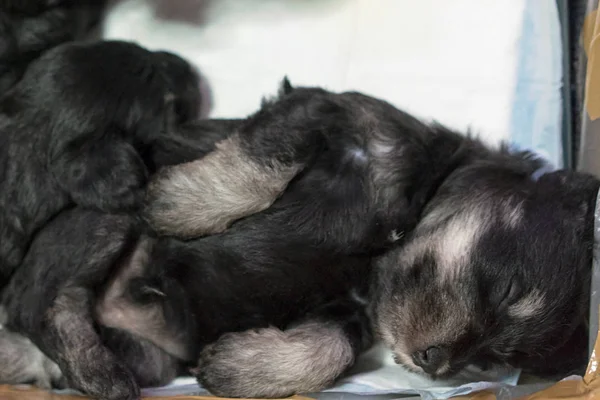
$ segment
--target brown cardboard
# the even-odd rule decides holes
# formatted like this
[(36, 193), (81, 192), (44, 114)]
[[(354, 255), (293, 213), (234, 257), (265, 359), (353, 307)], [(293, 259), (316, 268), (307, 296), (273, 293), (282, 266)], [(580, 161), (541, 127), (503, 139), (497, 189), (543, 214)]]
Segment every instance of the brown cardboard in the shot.
[(587, 61), (584, 106), (591, 121), (600, 118), (600, 69), (597, 64), (600, 63), (600, 15), (597, 10), (593, 10), (584, 20), (582, 43), (587, 57)]
[(585, 65), (585, 83), (582, 85), (584, 93), (583, 115), (581, 117), (582, 126), (581, 127), (578, 160), (578, 169), (582, 171), (594, 174), (600, 178), (600, 14), (597, 9), (598, 0), (589, 0), (590, 11), (584, 21), (584, 25), (582, 31), (581, 45), (588, 61), (581, 64)]

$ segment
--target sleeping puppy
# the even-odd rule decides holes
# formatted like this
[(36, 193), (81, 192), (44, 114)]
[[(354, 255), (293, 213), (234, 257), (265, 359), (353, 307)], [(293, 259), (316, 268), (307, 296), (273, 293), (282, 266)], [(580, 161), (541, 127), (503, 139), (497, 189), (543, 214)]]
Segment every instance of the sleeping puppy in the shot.
[[(37, 235), (25, 262), (32, 268), (20, 268), (5, 296), (11, 318), (8, 326), (27, 333), (40, 348), (61, 366), (71, 385), (102, 398), (136, 397), (136, 381), (163, 382), (173, 364), (190, 366), (203, 385), (220, 396), (273, 397), (322, 389), (346, 371), (360, 351), (370, 344), (369, 313), (377, 335), (392, 347), (401, 363), (434, 376), (448, 376), (467, 364), (504, 361), (542, 375), (553, 360), (570, 351), (586, 352), (580, 325), (585, 310), (591, 258), (585, 249), (593, 232), (587, 224), (599, 181), (581, 174), (555, 173), (530, 181), (541, 164), (524, 156), (488, 149), (480, 143), (434, 125), (427, 126), (377, 100), (352, 93), (337, 95), (319, 90), (297, 88), (246, 121), (198, 121), (195, 127), (224, 142), (235, 137), (234, 146), (215, 143), (203, 158), (167, 168), (152, 182), (147, 219), (158, 227), (165, 209), (172, 213), (182, 199), (180, 234), (210, 231), (215, 226), (204, 211), (189, 213), (191, 199), (197, 198), (202, 207), (213, 206), (214, 187), (228, 196), (246, 185), (246, 179), (234, 179), (235, 165), (262, 160), (294, 160), (300, 153), (310, 160), (268, 209), (234, 223), (223, 233), (183, 242), (173, 238), (153, 238), (139, 232), (132, 218), (78, 209), (63, 213)], [(148, 340), (138, 353), (123, 353), (125, 346), (101, 341), (89, 312), (92, 306), (102, 327), (129, 333), (127, 340)], [(387, 205), (403, 204), (421, 220), (413, 234), (410, 215), (380, 232)], [(290, 131), (295, 139), (298, 127), (307, 126), (308, 149), (285, 158), (279, 152)], [(538, 293), (551, 293), (563, 282), (577, 289), (564, 291), (545, 313), (538, 312)], [(158, 360), (133, 372), (129, 357)], [(546, 271), (559, 260), (558, 271), (579, 270), (577, 278)], [(556, 372), (565, 372), (582, 361), (563, 359)], [(373, 179), (385, 176), (398, 186), (371, 186)], [(163, 148), (166, 153), (194, 140), (192, 136)], [(384, 154), (390, 158), (385, 174), (375, 174)], [(475, 255), (485, 267), (460, 268)], [(407, 232), (405, 247), (394, 249), (390, 242), (399, 243), (400, 232)], [(265, 181), (265, 167), (278, 164), (268, 162), (256, 170), (260, 181)], [(190, 190), (160, 190), (172, 187), (173, 178)], [(577, 244), (556, 251), (558, 239)], [(226, 170), (225, 179), (207, 179), (219, 170)], [(238, 212), (225, 201), (223, 210), (231, 216)], [(472, 244), (488, 243), (484, 252), (476, 252)], [(360, 232), (373, 233), (372, 242), (360, 236)], [(172, 160), (178, 157), (164, 153), (160, 159)], [(280, 139), (279, 146), (269, 147), (275, 137)], [(47, 277), (33, 286), (34, 276)], [(579, 314), (563, 314), (581, 306)], [(364, 294), (371, 280), (371, 294)]]
[[(204, 234), (206, 228), (213, 230), (219, 215), (207, 217), (206, 206), (211, 204), (215, 186), (223, 204), (230, 204), (229, 197), (245, 199), (245, 190), (257, 190), (253, 178), (264, 179), (261, 169), (249, 179), (233, 179), (246, 169), (226, 167), (239, 164), (236, 141), (249, 136), (262, 145), (249, 152), (265, 160), (272, 159), (269, 135), (279, 138), (276, 148), (286, 148), (290, 144), (286, 124), (316, 135), (311, 163), (296, 176), (270, 208), (236, 222), (220, 234), (183, 241), (173, 238), (141, 239), (106, 285), (96, 304), (97, 321), (102, 325), (127, 331), (148, 340), (190, 365), (200, 382), (214, 394), (241, 397), (278, 397), (326, 388), (353, 364), (357, 354), (370, 344), (371, 336), (364, 305), (372, 255), (398, 243), (415, 222), (415, 214), (452, 164), (462, 142), (462, 137), (437, 125), (427, 126), (382, 101), (356, 93), (335, 94), (318, 89), (298, 88), (286, 92), (249, 124), (234, 128), (234, 134), (216, 146), (231, 156), (226, 160), (211, 153), (195, 161), (170, 167), (157, 175), (149, 187), (147, 218), (160, 232), (185, 237)], [(225, 230), (230, 220), (218, 224)], [(389, 168), (402, 162), (402, 168)]]
[(5, 93), (19, 81), (23, 75), (27, 66), (44, 52), (63, 43), (84, 38), (97, 24), (102, 16), (105, 0), (1, 0), (0, 5), (0, 93)]
[[(371, 342), (364, 306), (354, 298), (366, 290), (372, 250), (393, 245), (413, 222), (412, 206), (424, 202), (420, 190), (439, 172), (433, 160), (450, 158), (454, 146), (460, 144), (460, 136), (437, 127), (430, 128), (384, 102), (355, 93), (337, 95), (320, 89), (284, 87), (282, 94), (248, 119), (228, 121), (199, 121), (184, 127), (180, 136), (153, 149), (152, 159), (172, 165), (158, 173), (150, 186), (146, 218), (163, 233), (175, 227), (181, 236), (209, 233), (230, 226), (226, 232), (186, 241), (143, 234), (134, 216), (105, 214), (80, 207), (60, 213), (37, 234), (22, 265), (15, 273), (2, 299), (9, 312), (8, 328), (26, 335), (59, 366), (70, 386), (97, 397), (115, 399), (137, 397), (139, 382), (164, 383), (170, 361), (164, 354), (125, 354), (119, 340), (103, 342), (103, 330), (110, 328), (144, 338), (184, 366), (194, 366), (201, 381), (215, 393), (251, 396), (277, 396), (325, 387), (352, 364), (357, 353)], [(258, 365), (250, 353), (237, 351), (237, 335), (219, 340), (224, 332), (242, 332), (254, 328), (263, 328), (245, 341), (249, 348), (276, 344), (281, 351), (263, 352)], [(233, 353), (245, 358), (238, 365), (245, 370), (233, 381), (226, 372)], [(164, 361), (160, 371), (156, 369), (162, 362), (129, 362), (128, 356)], [(394, 172), (385, 166), (406, 159), (407, 166)], [(230, 224), (242, 214), (267, 207), (264, 211)], [(265, 379), (257, 380), (249, 372), (266, 373)], [(194, 146), (198, 146), (195, 161), (189, 161)], [(404, 150), (400, 156), (392, 150), (396, 145)], [(166, 214), (178, 219), (170, 226)], [(215, 224), (212, 216), (227, 215)], [(184, 164), (175, 163), (179, 150)]]
[[(180, 359), (192, 359), (199, 353), (197, 367), (192, 370), (203, 385), (217, 395), (241, 397), (275, 397), (323, 389), (352, 365), (358, 352), (371, 342), (366, 316), (370, 316), (375, 336), (390, 346), (400, 364), (433, 377), (450, 377), (468, 364), (505, 363), (540, 376), (564, 375), (585, 367), (590, 272), (593, 243), (593, 209), (600, 182), (587, 175), (559, 171), (536, 178), (542, 163), (529, 154), (490, 149), (477, 140), (459, 136), (440, 127), (424, 125), (381, 104), (380, 114), (373, 100), (353, 93), (332, 96), (329, 100), (343, 109), (324, 133), (326, 144), (308, 169), (292, 181), (282, 196), (267, 210), (235, 223), (223, 234), (182, 243), (172, 238), (136, 246), (142, 260), (125, 262), (103, 292), (95, 309), (100, 323), (128, 331), (149, 340)], [(412, 210), (420, 221), (413, 233), (408, 223), (387, 226), (391, 241), (406, 232), (406, 240), (401, 247), (383, 246), (377, 230), (365, 229), (376, 215), (385, 223), (395, 221), (380, 204), (389, 204), (392, 211)], [(183, 192), (168, 190), (153, 192), (168, 198), (162, 201), (180, 211), (170, 215), (180, 223), (171, 233), (185, 236), (187, 226), (202, 225), (202, 212), (178, 205)], [(152, 187), (172, 187), (169, 179), (207, 175), (213, 164), (200, 161), (170, 168), (170, 175), (158, 176)], [(407, 198), (392, 195), (411, 193), (374, 179), (384, 176), (404, 188), (419, 188), (421, 192)], [(186, 196), (203, 200), (204, 192), (189, 187)], [(160, 224), (162, 216), (150, 207), (150, 221)], [(338, 312), (310, 315), (310, 311), (331, 307)], [(361, 297), (366, 280), (371, 280), (369, 294)], [(351, 271), (361, 271), (367, 275), (347, 276)], [(386, 166), (378, 175), (375, 167)], [(370, 232), (370, 245), (363, 232)]]
[(582, 374), (587, 361), (589, 296), (594, 238), (593, 233), (594, 209), (600, 181), (584, 174), (562, 171), (545, 174), (538, 181), (532, 177), (539, 166), (534, 160), (492, 153), (460, 166), (445, 180), (425, 209), (417, 228), (408, 237), (404, 247), (387, 252), (375, 261), (376, 279), (372, 287), (370, 309), (377, 335), (390, 346), (398, 363), (413, 371), (424, 373), (432, 377), (448, 377), (470, 364), (485, 366), (492, 363), (507, 364), (538, 376), (560, 378), (573, 373)]
[(31, 64), (23, 78), (12, 91), (0, 99), (0, 288), (2, 288), (22, 259), (33, 234), (45, 223), (63, 209), (73, 204), (109, 212), (134, 210), (143, 198), (149, 167), (151, 173), (153, 161), (147, 159), (152, 147), (166, 136), (171, 128), (182, 120), (196, 118), (200, 98), (197, 75), (187, 62), (172, 54), (164, 52), (151, 52), (131, 43), (113, 41), (87, 44), (65, 44), (50, 50)]

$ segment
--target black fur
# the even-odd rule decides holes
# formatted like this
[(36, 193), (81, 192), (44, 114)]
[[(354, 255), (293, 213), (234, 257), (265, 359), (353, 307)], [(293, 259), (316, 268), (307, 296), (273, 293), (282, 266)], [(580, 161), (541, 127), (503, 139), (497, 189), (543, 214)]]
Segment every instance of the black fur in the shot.
[[(505, 363), (542, 376), (562, 376), (585, 366), (587, 335), (585, 321), (588, 310), (590, 272), (593, 242), (593, 206), (600, 183), (594, 177), (568, 172), (549, 173), (536, 182), (531, 176), (543, 164), (528, 153), (510, 153), (506, 148), (490, 149), (477, 140), (458, 135), (438, 125), (427, 126), (377, 100), (354, 93), (338, 94), (310, 92), (317, 112), (325, 142), (312, 164), (290, 184), (281, 198), (268, 210), (240, 221), (223, 234), (181, 243), (174, 239), (159, 240), (151, 256), (146, 285), (156, 287), (165, 295), (157, 298), (174, 332), (189, 332), (191, 355), (225, 331), (240, 331), (253, 325), (270, 324), (286, 328), (290, 309), (306, 311), (335, 300), (341, 287), (344, 299), (353, 289), (361, 291), (364, 275), (355, 280), (343, 275), (353, 270), (349, 266), (365, 257), (377, 256), (369, 298), (376, 334), (393, 347), (412, 335), (427, 343), (428, 333), (447, 323), (446, 341), (429, 343), (425, 348), (412, 348), (408, 357), (435, 347), (440, 360), (449, 362), (446, 370), (432, 376), (450, 376), (467, 364)], [(457, 215), (458, 235), (468, 231), (470, 221), (460, 219), (461, 215), (477, 209), (485, 231), (474, 239), (474, 248), (453, 267), (467, 272), (439, 285), (440, 267), (428, 248), (414, 263), (404, 264), (398, 257), (422, 236), (436, 243), (438, 231)], [(266, 389), (235, 384), (226, 376), (216, 377), (209, 372), (212, 365), (201, 355), (200, 381), (217, 393), (236, 396), (267, 395)], [(389, 232), (406, 232), (409, 238), (400, 246), (390, 245)], [(250, 364), (231, 371), (232, 376), (252, 370)], [(460, 305), (467, 309), (466, 326), (461, 324)], [(239, 364), (241, 360), (225, 350), (210, 360), (229, 355)], [(264, 160), (269, 158), (267, 145), (257, 152)], [(409, 304), (417, 304), (407, 315), (400, 311)], [(228, 336), (226, 349), (231, 352), (235, 347)], [(281, 99), (294, 99), (294, 92), (282, 95)], [(319, 296), (303, 294), (314, 287)], [(240, 343), (256, 341), (240, 336)], [(308, 127), (312, 124), (310, 117), (303, 115)], [(544, 299), (538, 306), (536, 297), (539, 293)], [(282, 390), (269, 395), (290, 394)], [(308, 284), (306, 274), (316, 281)], [(418, 220), (416, 233), (410, 232)], [(334, 281), (334, 287), (321, 286)], [(206, 307), (215, 307), (213, 315)], [(346, 283), (336, 282), (337, 275)], [(347, 267), (336, 273), (340, 265)]]
[[(185, 241), (167, 237), (151, 238), (139, 231), (132, 218), (79, 209), (63, 212), (36, 236), (22, 268), (18, 269), (4, 296), (10, 318), (8, 327), (26, 334), (60, 366), (72, 386), (102, 398), (135, 398), (138, 382), (164, 383), (179, 366), (191, 366), (202, 384), (218, 395), (276, 397), (325, 387), (344, 372), (371, 340), (370, 314), (376, 336), (389, 343), (397, 354), (408, 357), (436, 346), (435, 354), (448, 362), (448, 376), (470, 362), (502, 361), (538, 373), (564, 372), (580, 365), (582, 357), (559, 361), (563, 354), (585, 354), (583, 321), (587, 304), (591, 261), (593, 199), (600, 185), (596, 179), (579, 174), (559, 172), (532, 182), (531, 175), (540, 163), (502, 151), (496, 151), (437, 125), (427, 125), (381, 101), (355, 93), (334, 94), (318, 89), (288, 89), (276, 99), (266, 102), (261, 112), (246, 120), (194, 122), (148, 153), (171, 166), (219, 151), (217, 142), (240, 133), (242, 149), (259, 165), (275, 161), (308, 163), (270, 208), (237, 221), (223, 233)], [(450, 222), (457, 225), (456, 236), (472, 229), (472, 222), (486, 224), (474, 247), (452, 267), (467, 273), (445, 281), (435, 250), (444, 243), (438, 235)], [(166, 353), (143, 341), (135, 352), (125, 351), (117, 336), (105, 341), (95, 332), (90, 308), (94, 307), (99, 324), (131, 332), (124, 340), (147, 339)], [(554, 297), (540, 313), (516, 319), (532, 288)], [(191, 176), (202, 173), (203, 164), (184, 164), (179, 171)], [(127, 368), (138, 359), (159, 361), (150, 369)], [(444, 341), (427, 343), (431, 333), (442, 332)], [(418, 332), (421, 347), (411, 347), (411, 336)], [(474, 210), (489, 218), (465, 219)], [(164, 184), (165, 175), (157, 174), (153, 184)], [(161, 210), (150, 196), (148, 210)], [(173, 195), (167, 203), (175, 207), (179, 199)], [(545, 367), (556, 361), (554, 372)], [(89, 363), (90, 357), (105, 363)], [(418, 247), (420, 239), (430, 246)], [(232, 179), (230, 185), (245, 185)]]
[[(559, 379), (572, 373), (583, 374), (587, 358), (587, 322), (593, 246), (593, 211), (600, 183), (595, 177), (573, 172), (559, 171), (545, 175), (535, 182), (531, 176), (540, 165), (533, 160), (515, 155), (476, 151), (474, 159), (458, 167), (441, 185), (423, 213), (421, 222), (408, 238), (404, 247), (381, 256), (375, 263), (378, 277), (371, 289), (373, 302), (371, 306), (375, 327), (379, 334), (395, 351), (398, 362), (413, 370), (435, 376), (451, 376), (468, 364), (508, 364), (539, 376)], [(462, 240), (465, 246), (457, 250), (457, 243)]]
[[(350, 298), (352, 292), (366, 289), (370, 248), (383, 248), (391, 244), (390, 231), (402, 232), (414, 221), (408, 215), (422, 185), (417, 187), (412, 180), (422, 176), (423, 168), (434, 165), (433, 161), (460, 143), (459, 136), (440, 130), (431, 131), (423, 124), (383, 102), (355, 93), (338, 95), (315, 89), (299, 89), (270, 104), (243, 125), (243, 147), (259, 162), (265, 158), (278, 157), (281, 162), (293, 162), (289, 157), (312, 160), (311, 166), (296, 178), (276, 204), (265, 212), (242, 220), (225, 233), (185, 242), (161, 237), (154, 246), (142, 282), (167, 296), (160, 307), (169, 323), (168, 328), (183, 335), (186, 359), (196, 360), (203, 345), (213, 342), (223, 333), (270, 325), (284, 329), (310, 312), (327, 304)], [(5, 301), (12, 317), (9, 328), (28, 334), (40, 348), (58, 363), (72, 385), (91, 394), (112, 398), (126, 398), (137, 394), (120, 362), (109, 363), (110, 354), (90, 331), (91, 318), (86, 312), (94, 287), (99, 288), (111, 273), (114, 259), (99, 257), (109, 251), (115, 257), (134, 244), (128, 243), (129, 222), (122, 228), (109, 216), (105, 219), (93, 211), (75, 210), (59, 216), (38, 234), (23, 266), (18, 270), (5, 294)], [(174, 160), (168, 151), (182, 149), (177, 141), (206, 145), (193, 134), (183, 134), (179, 139), (156, 148), (155, 159)], [(74, 307), (69, 315), (81, 329), (61, 329), (61, 314)], [(359, 335), (368, 331), (364, 314), (358, 321), (364, 328), (350, 331), (359, 337), (350, 342), (369, 343)], [(202, 120), (194, 125), (199, 132), (210, 132), (219, 122)], [(397, 163), (396, 156), (410, 162), (396, 173), (387, 169), (386, 161)], [(129, 302), (141, 301), (142, 308), (155, 305), (157, 300), (146, 295), (141, 298), (125, 298)], [(91, 340), (98, 354), (83, 355), (77, 353), (82, 343), (89, 347)], [(90, 357), (105, 360), (102, 373), (86, 362)], [(443, 135), (449, 135), (451, 143), (437, 149), (431, 145)], [(403, 155), (379, 151), (389, 149), (377, 146), (403, 146)], [(70, 247), (52, 249), (47, 242), (54, 238)], [(109, 229), (113, 234), (109, 237), (89, 237)], [(232, 121), (224, 121), (221, 129), (231, 127)], [(189, 149), (185, 149), (181, 159), (189, 158)], [(212, 382), (215, 391), (224, 382)], [(375, 196), (382, 189), (387, 197)], [(379, 157), (376, 162), (363, 157)], [(279, 151), (292, 143), (290, 150)], [(50, 303), (39, 299), (57, 299)], [(359, 307), (352, 314), (362, 314)], [(200, 148), (198, 156), (207, 150)]]
[(5, 93), (20, 80), (29, 64), (44, 52), (63, 43), (85, 38), (98, 23), (101, 17), (106, 0), (0, 0), (0, 93)]
[(153, 53), (131, 43), (113, 41), (88, 44), (65, 44), (50, 50), (31, 64), (23, 78), (11, 92), (0, 100), (0, 239), (0, 289), (21, 261), (32, 237), (39, 228), (60, 211), (73, 204), (110, 212), (133, 210), (141, 203), (148, 174), (156, 161), (148, 159), (152, 147), (161, 141), (180, 120), (195, 117), (194, 109), (199, 109), (198, 76), (185, 61), (174, 55), (162, 52)]

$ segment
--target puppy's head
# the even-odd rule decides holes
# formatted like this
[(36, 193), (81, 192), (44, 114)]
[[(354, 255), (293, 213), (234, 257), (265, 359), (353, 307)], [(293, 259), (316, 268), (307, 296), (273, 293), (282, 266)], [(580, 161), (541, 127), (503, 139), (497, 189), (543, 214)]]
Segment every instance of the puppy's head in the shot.
[(488, 165), (458, 168), (442, 185), (426, 209), (416, 229), (403, 247), (381, 256), (377, 262), (378, 276), (374, 292), (373, 312), (375, 329), (394, 352), (396, 361), (411, 370), (434, 377), (449, 377), (470, 363), (484, 367), (494, 363), (511, 365), (541, 375), (567, 373), (584, 365), (587, 343), (579, 328), (584, 324), (587, 308), (593, 237), (593, 205), (598, 187), (596, 179), (562, 173), (550, 174), (535, 182), (528, 177), (528, 172)]
[(40, 120), (43, 124), (53, 126), (52, 132), (57, 135), (56, 148), (52, 147), (50, 153), (59, 153), (69, 137), (113, 134), (122, 136), (139, 148), (150, 145), (162, 134), (171, 132), (182, 122), (196, 118), (200, 109), (201, 98), (198, 74), (188, 62), (176, 55), (164, 52), (152, 52), (134, 43), (121, 41), (98, 41), (65, 43), (46, 52), (29, 66), (23, 78), (16, 86), (14, 96), (7, 100), (13, 113), (30, 122)]

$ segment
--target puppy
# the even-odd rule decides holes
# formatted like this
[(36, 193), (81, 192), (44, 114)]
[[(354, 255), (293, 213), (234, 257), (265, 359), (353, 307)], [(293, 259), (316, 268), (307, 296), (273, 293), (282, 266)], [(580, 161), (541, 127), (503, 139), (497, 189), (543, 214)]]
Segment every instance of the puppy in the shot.
[[(147, 219), (160, 228), (164, 210), (190, 218), (175, 235), (214, 231), (214, 224), (202, 210), (192, 213), (189, 204), (195, 197), (203, 208), (217, 206), (212, 194), (215, 187), (225, 194), (242, 193), (247, 180), (235, 180), (233, 167), (227, 170), (226, 179), (207, 179), (223, 166), (236, 165), (246, 172), (244, 161), (287, 160), (301, 169), (268, 209), (237, 221), (221, 234), (185, 241), (141, 235), (132, 219), (78, 209), (63, 213), (37, 235), (25, 262), (33, 267), (17, 271), (5, 298), (11, 317), (8, 326), (26, 332), (39, 347), (61, 366), (72, 385), (103, 398), (134, 398), (141, 375), (154, 382), (161, 381), (173, 360), (181, 366), (197, 365), (192, 370), (204, 386), (220, 396), (273, 397), (322, 389), (342, 374), (371, 340), (369, 314), (376, 332), (397, 354), (398, 360), (414, 370), (437, 376), (449, 376), (468, 363), (505, 362), (541, 374), (555, 357), (585, 349), (585, 336), (576, 317), (565, 327), (565, 312), (578, 308), (569, 306), (570, 289), (543, 313), (538, 313), (538, 293), (552, 293), (558, 283), (585, 281), (591, 258), (584, 260), (592, 232), (586, 221), (599, 185), (597, 180), (583, 175), (561, 172), (530, 181), (540, 163), (524, 156), (491, 149), (436, 125), (427, 126), (379, 101), (354, 93), (336, 95), (318, 89), (297, 89), (285, 94), (246, 121), (200, 121), (196, 126), (233, 145), (213, 144), (211, 152), (195, 161), (170, 166), (151, 183)], [(136, 356), (142, 359), (160, 350), (153, 368), (132, 372), (125, 353), (115, 344), (106, 343), (94, 332), (90, 306), (102, 327), (129, 332), (128, 340), (149, 340)], [(278, 150), (287, 146), (256, 146), (291, 132), (291, 138), (308, 138), (309, 147), (286, 158)], [(542, 240), (551, 234), (530, 229), (541, 224), (550, 226), (575, 245), (556, 255), (556, 243)], [(565, 269), (583, 270), (578, 278), (546, 273), (545, 268), (558, 260)], [(405, 204), (400, 219), (385, 218), (386, 205)], [(473, 274), (463, 274), (470, 259), (484, 262)], [(239, 209), (222, 202), (230, 220), (217, 226), (228, 226)], [(580, 283), (584, 295), (573, 295), (574, 302), (585, 309), (586, 283)], [(174, 179), (185, 183), (189, 190), (166, 190)], [(26, 274), (51, 278), (35, 288)], [(190, 135), (161, 149), (167, 152), (194, 138)], [(555, 367), (563, 372), (582, 360), (570, 360)], [(374, 186), (372, 180), (385, 177), (395, 186)], [(257, 170), (260, 181), (265, 181), (264, 166), (280, 166), (269, 161)], [(390, 168), (376, 174), (385, 154)], [(395, 248), (401, 233), (408, 237), (404, 247)], [(503, 252), (505, 243), (521, 250)], [(57, 265), (70, 272), (66, 282)], [(543, 259), (536, 256), (543, 251), (553, 255)], [(174, 155), (162, 154), (162, 159), (176, 159)], [(531, 236), (534, 244), (522, 243)], [(172, 228), (162, 225), (164, 234)], [(412, 233), (412, 223), (420, 221)], [(306, 127), (299, 131), (287, 127)]]
[(148, 51), (134, 44), (114, 41), (85, 44), (65, 44), (50, 50), (32, 63), (22, 79), (9, 94), (0, 99), (0, 288), (4, 286), (15, 269), (20, 263), (34, 233), (61, 210), (73, 204), (109, 212), (133, 210), (141, 203), (149, 170), (154, 162), (147, 159), (152, 147), (166, 136), (171, 127), (185, 119), (195, 118), (200, 99), (197, 74), (186, 61), (170, 53)]
[[(370, 257), (400, 242), (403, 232), (411, 229), (420, 208), (453, 162), (463, 137), (436, 125), (428, 126), (380, 100), (356, 93), (333, 94), (319, 88), (289, 88), (280, 96), (216, 146), (227, 158), (211, 153), (195, 161), (170, 167), (158, 174), (148, 188), (147, 221), (161, 233), (188, 238), (214, 230), (216, 220), (224, 233), (183, 241), (173, 238), (141, 239), (101, 293), (96, 306), (96, 317), (101, 325), (127, 331), (152, 342), (189, 365), (197, 364), (193, 371), (203, 386), (218, 395), (241, 397), (278, 397), (326, 388), (354, 363), (357, 354), (371, 344), (370, 329), (363, 302), (370, 278)], [(223, 221), (205, 210), (213, 210), (215, 187), (224, 208), (250, 198), (244, 191), (261, 190), (256, 183), (265, 181), (263, 169), (253, 168), (255, 175), (246, 177), (246, 168), (231, 168), (240, 164), (238, 148), (245, 149), (256, 161), (275, 160), (269, 164), (279, 170), (278, 163), (290, 156), (272, 155), (275, 147), (287, 152), (298, 131), (312, 150), (311, 161), (292, 181), (269, 208), (229, 225), (234, 218)], [(268, 171), (268, 175), (277, 178), (279, 174)]]
[(562, 171), (546, 174), (538, 180), (531, 178), (541, 165), (531, 158), (476, 150), (474, 159), (457, 168), (443, 182), (423, 212), (422, 218), (403, 246), (379, 257), (374, 263), (376, 279), (372, 285), (370, 310), (377, 334), (394, 351), (397, 362), (410, 370), (436, 377), (449, 377), (469, 364), (507, 364), (542, 377), (561, 378), (573, 373), (583, 374), (587, 359), (589, 296), (593, 248), (593, 215), (600, 182), (593, 177), (578, 173)]
[(0, 5), (0, 93), (5, 93), (19, 81), (23, 75), (27, 66), (44, 52), (63, 43), (84, 38), (99, 22), (105, 4), (105, 0), (86, 0), (82, 1), (70, 0), (1, 0)]
[[(535, 178), (543, 163), (526, 153), (512, 154), (503, 148), (496, 150), (435, 125), (427, 126), (377, 101), (357, 94), (327, 95), (333, 122), (324, 131), (325, 144), (313, 163), (290, 183), (283, 195), (269, 209), (238, 222), (222, 234), (181, 243), (173, 239), (160, 239), (141, 250), (151, 261), (126, 263), (101, 297), (96, 310), (100, 322), (146, 338), (177, 357), (188, 360), (199, 353), (198, 365), (193, 371), (203, 385), (219, 396), (274, 397), (323, 389), (347, 369), (359, 351), (369, 344), (368, 314), (375, 334), (392, 348), (400, 365), (433, 377), (449, 377), (468, 365), (508, 364), (540, 376), (564, 376), (585, 366), (590, 272), (593, 246), (593, 208), (600, 183), (595, 177), (562, 171)], [(183, 192), (150, 189), (178, 211), (171, 214), (178, 226), (173, 229), (163, 224), (160, 214), (150, 214), (150, 221), (177, 235), (185, 236), (188, 223), (202, 233), (202, 211), (178, 205)], [(206, 175), (212, 164), (202, 160), (170, 168), (170, 175), (159, 175), (151, 187), (171, 187), (171, 180)], [(317, 310), (343, 301), (345, 312), (310, 318), (289, 310)], [(185, 194), (205, 205), (205, 193), (190, 186)], [(368, 295), (353, 302), (367, 280), (371, 281)], [(390, 246), (383, 238), (394, 242), (403, 232), (407, 237), (402, 246)], [(355, 269), (367, 274), (354, 278), (344, 275)], [(266, 311), (279, 308), (285, 320)], [(411, 218), (419, 221), (413, 232)], [(253, 325), (270, 327), (249, 330)], [(368, 304), (366, 313), (360, 300)]]
[[(439, 172), (433, 160), (451, 158), (452, 146), (460, 144), (460, 136), (442, 129), (430, 128), (381, 101), (354, 93), (338, 95), (314, 88), (291, 88), (285, 84), (281, 95), (248, 119), (228, 121), (200, 121), (188, 126), (174, 139), (154, 148), (152, 158), (171, 165), (158, 173), (150, 186), (145, 214), (148, 221), (163, 234), (174, 228), (181, 237), (209, 233), (230, 226), (226, 232), (186, 241), (142, 234), (134, 216), (104, 214), (81, 207), (59, 214), (37, 234), (22, 265), (15, 273), (2, 299), (9, 312), (8, 328), (27, 335), (40, 349), (59, 365), (70, 386), (104, 399), (132, 398), (138, 396), (137, 381), (162, 382), (165, 370), (132, 371), (118, 344), (105, 343), (95, 329), (95, 321), (105, 328), (119, 329), (152, 342), (184, 366), (193, 366), (202, 383), (216, 393), (243, 396), (276, 396), (325, 387), (352, 364), (357, 353), (371, 342), (363, 305), (354, 298), (367, 289), (370, 256), (373, 250), (393, 245), (414, 220), (410, 214), (425, 198), (421, 191)], [(251, 352), (238, 352), (238, 336), (251, 327), (264, 329), (244, 340), (250, 350), (254, 345), (265, 358), (257, 366)], [(236, 381), (223, 375), (236, 352), (241, 358)], [(394, 172), (385, 166), (406, 159), (407, 166)], [(248, 371), (264, 372), (267, 376), (259, 382)], [(231, 225), (233, 219), (269, 207)], [(195, 161), (189, 161), (192, 146), (198, 146)], [(275, 339), (282, 353), (269, 351)], [(401, 155), (391, 150), (396, 146), (404, 149)], [(215, 225), (213, 216), (226, 215)], [(184, 163), (176, 164), (178, 150)], [(209, 137), (216, 140), (203, 149)]]

